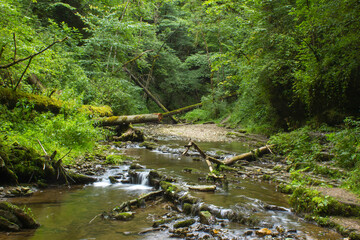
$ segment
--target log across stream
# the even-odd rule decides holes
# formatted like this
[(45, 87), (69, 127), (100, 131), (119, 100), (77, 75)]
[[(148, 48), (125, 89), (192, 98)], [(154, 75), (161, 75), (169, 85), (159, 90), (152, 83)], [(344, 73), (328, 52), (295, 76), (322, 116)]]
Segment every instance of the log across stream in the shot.
[[(0, 239), (15, 239), (19, 240), (32, 239), (152, 239), (168, 239), (170, 234), (166, 231), (146, 232), (153, 227), (155, 221), (169, 212), (170, 203), (150, 205), (137, 212), (131, 221), (110, 221), (97, 216), (105, 211), (109, 211), (123, 202), (138, 198), (140, 194), (145, 194), (155, 190), (137, 181), (137, 184), (119, 182), (112, 185), (108, 177), (117, 174), (124, 175), (128, 173), (129, 165), (122, 165), (109, 170), (96, 183), (84, 186), (61, 187), (39, 191), (29, 198), (17, 198), (11, 199), (12, 202), (31, 207), (35, 216), (42, 226), (37, 230), (11, 234), (0, 234)], [(310, 239), (339, 239), (339, 235), (314, 225), (306, 223), (288, 211), (261, 210), (265, 204), (288, 208), (286, 196), (276, 191), (275, 186), (269, 183), (255, 181), (248, 179), (239, 179), (238, 183), (230, 183), (227, 189), (220, 188), (215, 192), (191, 192), (194, 196), (202, 199), (205, 203), (224, 208), (230, 208), (235, 205), (246, 205), (258, 211), (263, 220), (280, 225), (289, 230), (294, 230)], [(177, 179), (179, 184), (186, 185), (199, 185), (199, 180), (208, 174), (208, 167), (204, 161), (195, 161), (193, 156), (180, 156), (187, 142), (166, 139), (161, 141), (158, 148), (150, 150), (134, 145), (121, 148), (114, 147), (114, 150), (136, 157), (140, 165), (146, 166), (146, 169), (133, 170), (144, 175), (152, 169), (171, 176)], [(216, 152), (224, 149), (236, 155), (249, 151), (248, 147), (242, 143), (216, 143), (199, 143), (204, 151)], [(220, 227), (227, 229), (239, 239), (243, 239), (243, 233), (249, 230), (249, 226), (231, 222), (225, 222)], [(185, 169), (192, 169), (190, 173)], [(139, 231), (145, 234), (138, 235)]]

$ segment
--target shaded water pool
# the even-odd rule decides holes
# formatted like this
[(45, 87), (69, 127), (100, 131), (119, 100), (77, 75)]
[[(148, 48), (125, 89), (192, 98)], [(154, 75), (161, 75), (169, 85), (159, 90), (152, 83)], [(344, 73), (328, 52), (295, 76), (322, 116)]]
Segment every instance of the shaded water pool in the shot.
[[(168, 211), (161, 205), (149, 208), (145, 208), (138, 212), (132, 221), (126, 222), (104, 220), (99, 216), (103, 211), (107, 211), (127, 200), (135, 198), (140, 194), (152, 191), (151, 187), (141, 184), (110, 184), (108, 176), (127, 171), (128, 166), (123, 166), (110, 170), (105, 175), (99, 178), (99, 182), (84, 186), (59, 187), (36, 192), (32, 197), (9, 199), (14, 203), (30, 207), (41, 225), (40, 229), (17, 233), (6, 234), (0, 232), (0, 239), (23, 240), (34, 239), (38, 240), (47, 239), (57, 240), (64, 239), (166, 239), (167, 234), (159, 232), (142, 235), (137, 234), (142, 231), (151, 228), (154, 217), (164, 214)], [(226, 190), (220, 190), (215, 193), (203, 193), (191, 192), (195, 196), (200, 197), (207, 203), (226, 208), (244, 205), (259, 209), (264, 203), (289, 208), (286, 196), (275, 191), (275, 185), (240, 179), (238, 184), (230, 184)], [(188, 157), (177, 154), (164, 153), (160, 150), (151, 151), (144, 148), (132, 147), (124, 149), (116, 149), (128, 155), (139, 157), (139, 163), (150, 169), (154, 169), (176, 178), (183, 184), (199, 184), (199, 177), (204, 177), (208, 171), (207, 165), (202, 161), (193, 161), (193, 157)], [(308, 239), (337, 239), (341, 238), (338, 234), (305, 222), (288, 211), (263, 211), (258, 214), (266, 221), (276, 225), (281, 225), (288, 229), (295, 229), (307, 234)], [(207, 151), (225, 150), (234, 154), (248, 151), (249, 147), (241, 143), (200, 143), (201, 148)], [(249, 227), (239, 224), (231, 223), (228, 228), (232, 230), (238, 237)], [(186, 142), (177, 141), (165, 142), (159, 142), (173, 149), (182, 149)], [(195, 169), (197, 173), (188, 174), (182, 170), (187, 167)]]

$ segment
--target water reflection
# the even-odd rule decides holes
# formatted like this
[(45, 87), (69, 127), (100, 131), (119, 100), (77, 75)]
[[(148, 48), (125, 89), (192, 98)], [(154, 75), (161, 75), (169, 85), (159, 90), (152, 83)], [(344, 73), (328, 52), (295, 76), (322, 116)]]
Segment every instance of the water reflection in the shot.
[[(0, 239), (15, 240), (38, 240), (89, 239), (167, 239), (167, 235), (158, 232), (140, 236), (137, 233), (152, 226), (153, 216), (158, 216), (168, 212), (161, 205), (150, 208), (145, 208), (138, 211), (133, 220), (128, 222), (111, 221), (103, 220), (98, 216), (104, 211), (108, 211), (123, 202), (137, 197), (141, 194), (151, 191), (151, 187), (144, 185), (143, 178), (139, 184), (126, 184), (120, 183), (112, 184), (107, 177), (128, 171), (128, 165), (110, 170), (95, 183), (85, 186), (60, 187), (41, 191), (28, 198), (17, 198), (10, 200), (14, 203), (24, 205), (31, 208), (37, 220), (41, 223), (41, 227), (35, 231), (27, 231), (19, 233), (0, 234)], [(243, 204), (251, 205), (254, 209), (260, 209), (263, 203), (288, 207), (286, 196), (275, 191), (275, 187), (271, 184), (255, 182), (247, 180), (240, 180), (238, 184), (230, 184), (228, 190), (212, 193), (192, 192), (195, 196), (200, 197), (207, 203), (226, 208), (233, 207), (239, 207)], [(150, 169), (156, 169), (169, 175), (177, 177), (184, 184), (198, 184), (198, 177), (203, 177), (208, 171), (207, 165), (201, 161), (193, 161), (194, 158), (171, 154), (165, 154), (158, 151), (151, 151), (141, 148), (130, 148), (125, 150), (126, 154), (140, 157), (140, 163)], [(306, 232), (310, 232), (314, 239), (338, 239), (339, 235), (331, 233), (323, 236), (318, 235), (325, 230), (314, 225), (305, 223), (288, 211), (283, 212), (277, 211), (253, 211), (267, 221)], [(201, 143), (201, 147), (206, 151), (222, 149), (233, 152), (235, 147), (238, 153), (248, 151), (245, 147), (240, 151), (237, 144), (227, 145), (223, 143)], [(232, 223), (228, 226), (239, 236), (247, 226)], [(182, 171), (186, 167), (197, 169), (199, 173), (191, 174)], [(184, 142), (172, 143), (174, 148), (183, 148)]]

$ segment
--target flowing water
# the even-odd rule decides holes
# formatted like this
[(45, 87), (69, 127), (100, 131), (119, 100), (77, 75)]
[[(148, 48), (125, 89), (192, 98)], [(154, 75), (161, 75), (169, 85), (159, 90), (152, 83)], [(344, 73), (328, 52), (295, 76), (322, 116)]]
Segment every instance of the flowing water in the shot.
[[(164, 147), (151, 151), (144, 148), (134, 147), (123, 149), (116, 149), (128, 155), (139, 157), (139, 163), (146, 166), (145, 170), (138, 171), (137, 177), (126, 176), (130, 166), (122, 166), (108, 170), (105, 175), (100, 177), (98, 182), (84, 186), (61, 187), (43, 190), (35, 193), (31, 197), (10, 199), (14, 203), (30, 207), (41, 225), (40, 229), (16, 233), (0, 233), (0, 239), (18, 240), (39, 239), (49, 239), (53, 240), (72, 239), (86, 240), (95, 239), (161, 239), (167, 238), (167, 234), (158, 232), (138, 236), (138, 232), (151, 228), (155, 216), (165, 214), (168, 210), (159, 205), (151, 208), (145, 208), (138, 212), (133, 220), (128, 222), (104, 220), (99, 215), (103, 212), (109, 210), (123, 202), (137, 197), (141, 194), (151, 192), (152, 188), (147, 185), (147, 175), (150, 169), (155, 169), (168, 175), (177, 178), (181, 184), (199, 184), (199, 178), (204, 177), (209, 171), (204, 161), (194, 161), (192, 157), (181, 156), (178, 151), (187, 142), (175, 141), (161, 141), (161, 145), (167, 145), (166, 152)], [(275, 186), (270, 184), (248, 180), (240, 180), (238, 184), (230, 184), (226, 190), (221, 190), (215, 193), (199, 193), (193, 192), (192, 194), (203, 199), (205, 203), (227, 208), (234, 208), (261, 209), (264, 204), (274, 205), (289, 208), (286, 196), (275, 191)], [(288, 229), (295, 229), (307, 234), (308, 239), (340, 239), (338, 234), (305, 222), (288, 211), (258, 211), (257, 215), (265, 221), (275, 225), (281, 225)], [(236, 154), (249, 151), (249, 147), (241, 143), (202, 143), (198, 145), (205, 150), (215, 152), (219, 150), (226, 151)], [(231, 223), (228, 228), (237, 235), (242, 233), (249, 227), (234, 223)], [(129, 179), (129, 183), (120, 183), (111, 184), (108, 176), (122, 176)], [(190, 174), (182, 170), (189, 167), (195, 170)]]

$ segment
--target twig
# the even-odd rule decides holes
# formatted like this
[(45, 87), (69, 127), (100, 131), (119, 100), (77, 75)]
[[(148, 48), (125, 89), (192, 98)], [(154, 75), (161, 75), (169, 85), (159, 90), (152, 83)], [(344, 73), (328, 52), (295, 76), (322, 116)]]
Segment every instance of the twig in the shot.
[[(45, 161), (48, 157), (48, 155), (46, 151), (42, 145), (40, 141), (40, 140), (37, 139), (38, 142), (45, 154)], [(43, 170), (45, 170), (46, 166), (46, 162), (44, 162)]]
[(120, 18), (119, 19), (120, 23), (122, 21), (124, 17), (129, 4), (130, 0), (128, 0), (122, 14)]
[(40, 140), (37, 139), (38, 142), (44, 152), (47, 157), (48, 155), (46, 151), (42, 145), (40, 141)]
[[(266, 145), (267, 148), (271, 154), (274, 154), (269, 145)], [(272, 144), (272, 146), (273, 146), (273, 145)]]
[(12, 62), (4, 65), (0, 65), (0, 69), (7, 68), (8, 68), (18, 63), (25, 61), (38, 55), (44, 52), (49, 49), (53, 46), (58, 43), (60, 43), (67, 40), (69, 38), (67, 37), (66, 37), (61, 40), (59, 40), (55, 41), (43, 49), (36, 53), (28, 56), (24, 58), (19, 59)]
[(22, 79), (30, 65), (33, 58), (34, 57), (31, 57), (28, 63), (21, 76), (13, 90), (16, 91), (16, 90), (18, 86), (22, 80)]
[[(129, 63), (134, 61), (138, 59), (144, 55), (144, 54), (148, 52), (152, 52), (154, 50), (151, 49), (149, 50), (147, 50), (143, 52), (134, 58), (128, 61), (123, 64), (123, 67), (126, 67), (127, 63), (128, 65)], [(117, 72), (120, 70), (115, 71)]]
[(91, 220), (89, 223), (90, 224), (98, 217), (102, 215), (103, 214), (98, 214), (92, 219)]
[(64, 156), (59, 159), (59, 161), (63, 159), (65, 157), (73, 150), (71, 148)]

